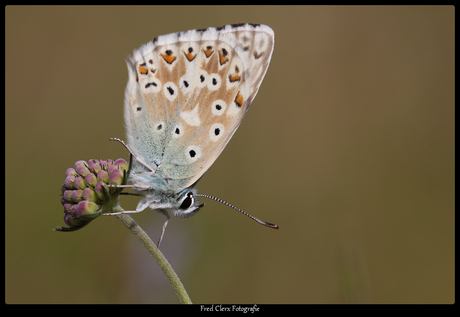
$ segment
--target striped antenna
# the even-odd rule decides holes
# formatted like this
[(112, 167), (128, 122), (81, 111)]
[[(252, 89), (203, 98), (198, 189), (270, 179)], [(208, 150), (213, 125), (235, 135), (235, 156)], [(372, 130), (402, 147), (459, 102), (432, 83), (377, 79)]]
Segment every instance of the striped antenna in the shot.
[(275, 229), (279, 229), (279, 227), (277, 225), (266, 222), (259, 219), (253, 216), (234, 206), (229, 203), (218, 198), (210, 195), (202, 194), (198, 194), (198, 193), (194, 196), (204, 197), (221, 203), (238, 211), (255, 221), (262, 225)]

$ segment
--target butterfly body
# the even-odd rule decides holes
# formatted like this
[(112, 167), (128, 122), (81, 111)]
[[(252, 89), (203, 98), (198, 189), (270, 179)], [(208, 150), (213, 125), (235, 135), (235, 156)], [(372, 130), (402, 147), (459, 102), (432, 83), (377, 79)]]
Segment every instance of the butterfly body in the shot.
[(236, 24), (222, 27), (188, 31), (159, 36), (132, 53), (127, 60), (129, 78), (125, 93), (124, 115), (127, 134), (127, 144), (134, 157), (130, 178), (133, 188), (143, 196), (136, 209), (137, 213), (148, 207), (161, 210), (172, 209), (175, 215), (185, 217), (193, 214), (203, 205), (199, 205), (196, 192), (193, 187), (218, 157), (237, 129), (249, 109), (251, 103), (257, 93), (270, 61), (274, 44), (274, 33), (268, 26), (249, 24)]

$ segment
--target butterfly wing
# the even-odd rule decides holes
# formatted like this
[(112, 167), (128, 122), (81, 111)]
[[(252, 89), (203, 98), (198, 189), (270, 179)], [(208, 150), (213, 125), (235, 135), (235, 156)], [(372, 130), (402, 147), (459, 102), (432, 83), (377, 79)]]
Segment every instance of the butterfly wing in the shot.
[(240, 124), (257, 92), (269, 65), (274, 45), (274, 33), (267, 25), (239, 24), (201, 30), (194, 30), (161, 36), (156, 38), (131, 54), (128, 59), (129, 79), (125, 94), (125, 122), (129, 146), (135, 155), (141, 158), (175, 191), (191, 186), (205, 173), (221, 153)]

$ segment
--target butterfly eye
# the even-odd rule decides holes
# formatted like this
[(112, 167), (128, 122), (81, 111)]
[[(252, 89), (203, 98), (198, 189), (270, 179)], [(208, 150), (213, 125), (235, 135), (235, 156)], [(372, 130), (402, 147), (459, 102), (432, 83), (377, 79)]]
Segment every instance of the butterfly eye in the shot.
[(193, 192), (190, 191), (184, 195), (181, 202), (180, 206), (175, 212), (174, 210), (175, 215), (182, 217), (189, 217), (195, 214), (200, 208), (204, 206), (204, 204), (198, 205), (197, 207), (197, 202), (193, 193)]
[(190, 191), (186, 196), (185, 198), (182, 202), (179, 208), (179, 209), (183, 210), (187, 210), (193, 203), (194, 199), (193, 200), (193, 195)]

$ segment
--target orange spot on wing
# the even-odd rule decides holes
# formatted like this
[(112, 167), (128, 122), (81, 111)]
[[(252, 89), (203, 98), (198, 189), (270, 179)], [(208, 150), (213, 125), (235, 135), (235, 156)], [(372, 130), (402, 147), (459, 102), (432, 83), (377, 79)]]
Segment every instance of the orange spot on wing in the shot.
[(171, 51), (167, 50), (169, 51), (166, 51), (166, 53), (161, 53), (161, 55), (165, 61), (169, 64), (171, 64), (175, 61), (176, 57), (176, 56), (173, 55)]
[(193, 59), (197, 56), (191, 53), (184, 53), (186, 57), (189, 61), (193, 61)]
[(228, 54), (226, 50), (224, 49), (223, 49), (219, 51), (219, 59), (220, 65), (222, 65), (226, 63), (227, 61), (228, 63), (229, 58), (227, 56)]
[(240, 71), (238, 66), (235, 66), (235, 73), (229, 75), (229, 78), (230, 82), (240, 81), (241, 77), (239, 74)]
[(235, 96), (235, 100), (234, 100), (236, 104), (238, 107), (242, 107), (244, 100), (242, 94), (239, 92), (238, 91), (236, 98)]
[(239, 74), (235, 73), (236, 74), (230, 74), (229, 77), (230, 82), (232, 82), (239, 81), (241, 78)]
[(207, 47), (209, 48), (205, 48), (207, 49), (203, 51), (208, 59), (212, 54), (214, 52), (211, 47)]
[(139, 73), (145, 75), (148, 73), (148, 69), (145, 66), (145, 64), (141, 64), (143, 65), (139, 65), (138, 68)]

